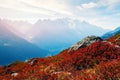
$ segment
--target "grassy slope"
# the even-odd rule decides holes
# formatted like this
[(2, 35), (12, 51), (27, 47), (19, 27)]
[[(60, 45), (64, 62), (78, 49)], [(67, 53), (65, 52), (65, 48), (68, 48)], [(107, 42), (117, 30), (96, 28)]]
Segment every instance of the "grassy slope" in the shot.
[[(35, 58), (30, 60), (26, 62), (17, 62), (10, 65), (6, 67), (0, 67), (0, 80), (39, 80), (120, 80), (120, 48), (117, 46), (115, 45), (118, 44), (119, 46), (120, 41), (115, 42), (118, 37), (120, 37), (120, 34), (118, 34), (106, 40), (109, 41), (111, 42), (100, 42), (96, 42), (87, 47), (78, 49), (79, 50), (73, 51), (69, 51), (69, 49), (67, 49), (63, 51), (59, 54), (55, 56), (44, 58)], [(17, 73), (17, 76), (13, 75), (13, 73)]]

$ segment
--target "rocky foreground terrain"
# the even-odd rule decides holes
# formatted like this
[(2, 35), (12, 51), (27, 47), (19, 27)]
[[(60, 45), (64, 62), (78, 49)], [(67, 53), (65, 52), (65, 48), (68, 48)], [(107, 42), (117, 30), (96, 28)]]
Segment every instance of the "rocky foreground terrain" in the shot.
[(113, 36), (105, 40), (104, 40), (99, 37), (93, 36), (89, 36), (80, 41), (74, 45), (58, 54), (59, 55), (52, 56), (45, 58), (34, 58), (24, 62), (15, 62), (9, 65), (0, 67), (0, 80), (120, 80), (120, 34), (117, 34)]

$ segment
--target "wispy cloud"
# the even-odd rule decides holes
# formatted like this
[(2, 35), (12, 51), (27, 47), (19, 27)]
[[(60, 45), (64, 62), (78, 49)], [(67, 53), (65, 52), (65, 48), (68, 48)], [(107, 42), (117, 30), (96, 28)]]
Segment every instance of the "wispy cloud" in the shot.
[(92, 2), (88, 3), (82, 4), (79, 6), (76, 7), (80, 10), (92, 8), (96, 7), (98, 5), (95, 3)]
[(119, 21), (120, 21), (118, 13), (119, 15), (120, 11), (119, 9), (120, 5), (120, 0), (84, 0), (86, 1), (80, 0), (75, 0), (77, 1), (71, 0), (0, 0), (0, 17), (3, 18), (12, 19), (16, 19), (27, 20), (33, 22), (34, 20), (34, 22), (39, 19), (49, 19), (64, 18), (66, 17), (75, 19), (84, 20), (95, 25), (104, 27), (105, 28), (111, 28), (111, 29), (116, 26), (118, 26), (120, 25)]

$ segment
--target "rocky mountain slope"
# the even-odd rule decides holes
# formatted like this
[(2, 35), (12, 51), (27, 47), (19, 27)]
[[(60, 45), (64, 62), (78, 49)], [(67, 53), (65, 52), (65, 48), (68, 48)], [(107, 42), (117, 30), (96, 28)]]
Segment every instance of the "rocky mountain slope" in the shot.
[[(86, 38), (79, 42), (77, 43), (81, 43), (75, 49), (71, 49), (71, 47), (63, 51), (59, 54), (51, 57), (43, 58), (34, 58), (29, 60), (25, 62), (16, 62), (11, 64), (7, 66), (1, 66), (0, 69), (0, 79), (3, 80), (119, 80), (120, 78), (120, 46), (113, 42), (112, 43), (113, 39), (116, 35), (106, 40), (103, 40), (99, 37), (94, 36), (90, 36)], [(81, 45), (86, 45), (83, 47), (81, 47)], [(116, 41), (119, 42), (120, 42), (120, 41)], [(72, 47), (74, 47), (73, 45)], [(120, 38), (120, 35), (119, 36)]]
[(88, 46), (92, 43), (96, 42), (97, 41), (101, 41), (103, 40), (99, 37), (93, 36), (89, 36), (87, 37), (73, 45), (70, 49), (71, 50), (76, 50), (83, 47)]

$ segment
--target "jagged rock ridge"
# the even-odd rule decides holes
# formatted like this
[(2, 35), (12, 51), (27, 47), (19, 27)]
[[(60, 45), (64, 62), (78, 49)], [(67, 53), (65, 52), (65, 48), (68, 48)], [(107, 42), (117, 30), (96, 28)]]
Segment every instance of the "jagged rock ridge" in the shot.
[(88, 46), (92, 43), (96, 41), (102, 41), (102, 38), (98, 37), (99, 36), (95, 36), (91, 35), (93, 36), (89, 36), (78, 42), (72, 46), (71, 46), (70, 50), (76, 50), (82, 47)]

